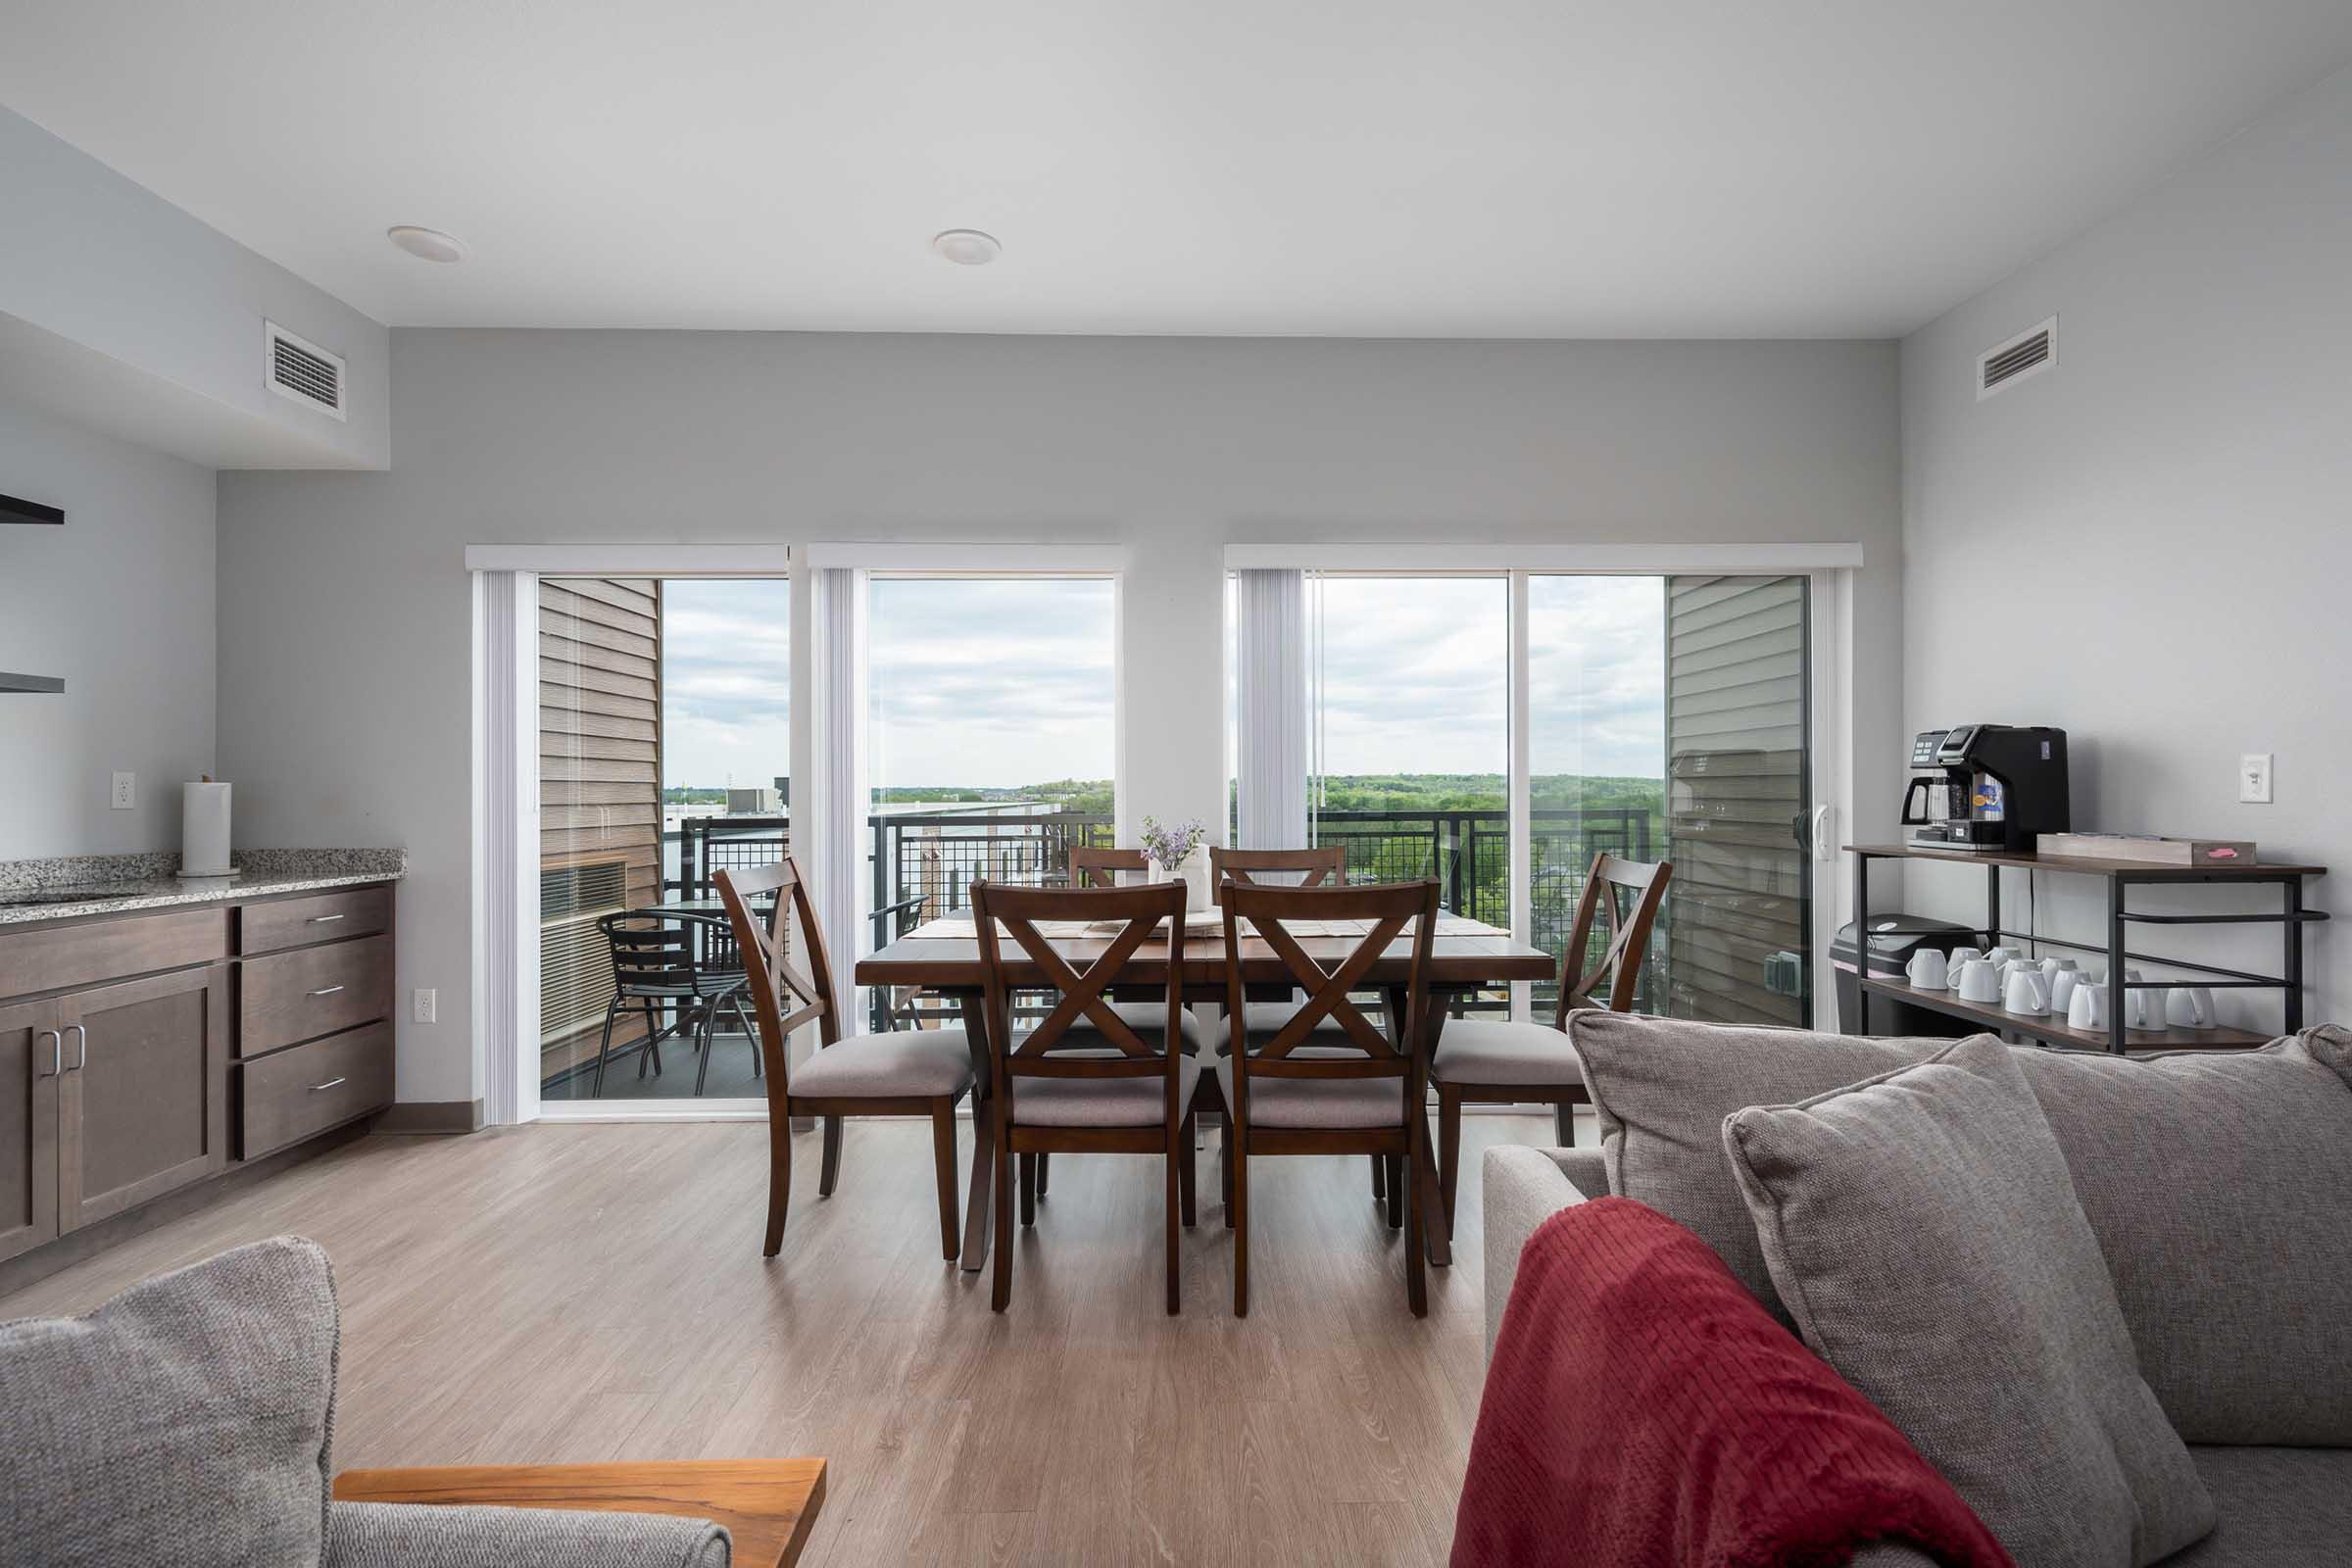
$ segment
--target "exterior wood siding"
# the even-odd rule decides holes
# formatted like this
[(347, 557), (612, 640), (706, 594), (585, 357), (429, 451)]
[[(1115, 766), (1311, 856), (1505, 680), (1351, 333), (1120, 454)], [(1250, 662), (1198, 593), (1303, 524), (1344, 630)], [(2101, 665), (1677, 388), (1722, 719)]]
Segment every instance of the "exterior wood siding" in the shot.
[(1804, 998), (1786, 989), (1786, 978), (1809, 967), (1810, 864), (1795, 830), (1807, 804), (1807, 581), (1802, 577), (1674, 577), (1666, 580), (1668, 811), (1669, 855), (1675, 866), (1661, 922), (1670, 958), (1670, 1012), (1703, 1020), (1799, 1025), (1805, 1021)]
[[(662, 889), (662, 587), (653, 580), (550, 578), (540, 581), (539, 755), (542, 867), (542, 1071), (545, 1078), (593, 1055), (612, 988), (609, 956), (592, 921), (595, 911), (659, 902)], [(615, 1045), (643, 1033), (633, 1020), (616, 1032)]]

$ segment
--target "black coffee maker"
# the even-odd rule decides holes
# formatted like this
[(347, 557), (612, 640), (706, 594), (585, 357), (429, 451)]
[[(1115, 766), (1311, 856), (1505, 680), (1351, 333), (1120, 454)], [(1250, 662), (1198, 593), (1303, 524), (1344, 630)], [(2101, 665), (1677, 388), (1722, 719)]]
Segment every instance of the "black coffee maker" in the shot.
[(1917, 847), (2014, 853), (2034, 850), (2036, 835), (2072, 831), (2066, 733), (2058, 728), (1975, 724), (1917, 734), (1910, 762), (1915, 772), (1906, 791), (1901, 818)]

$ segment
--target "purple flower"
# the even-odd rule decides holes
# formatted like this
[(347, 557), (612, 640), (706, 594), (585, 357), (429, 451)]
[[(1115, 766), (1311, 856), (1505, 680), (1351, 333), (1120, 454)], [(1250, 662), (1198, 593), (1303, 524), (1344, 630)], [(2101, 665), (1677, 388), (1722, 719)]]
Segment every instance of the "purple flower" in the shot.
[(1182, 864), (1205, 839), (1205, 823), (1196, 818), (1177, 828), (1163, 827), (1153, 816), (1147, 816), (1143, 822), (1141, 836), (1142, 848), (1148, 858), (1163, 868), (1173, 870)]

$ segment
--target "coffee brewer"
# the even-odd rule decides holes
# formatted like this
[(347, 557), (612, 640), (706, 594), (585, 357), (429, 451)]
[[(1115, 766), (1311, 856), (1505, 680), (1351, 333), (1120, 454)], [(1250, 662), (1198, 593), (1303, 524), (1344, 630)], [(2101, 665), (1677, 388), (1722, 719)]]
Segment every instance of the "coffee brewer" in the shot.
[(2033, 850), (2037, 834), (2071, 832), (2066, 733), (2058, 728), (1977, 724), (1917, 734), (1910, 761), (1914, 772), (1906, 791), (1901, 818), (1916, 846), (1953, 850), (2015, 853)]

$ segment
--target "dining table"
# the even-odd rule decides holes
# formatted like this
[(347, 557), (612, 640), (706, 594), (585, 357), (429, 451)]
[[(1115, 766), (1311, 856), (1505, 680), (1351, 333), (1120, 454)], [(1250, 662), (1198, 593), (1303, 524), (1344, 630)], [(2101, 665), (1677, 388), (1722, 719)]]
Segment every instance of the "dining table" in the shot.
[[(986, 1262), (996, 1167), (992, 1117), (993, 1066), (982, 1016), (986, 978), (975, 925), (967, 910), (920, 923), (855, 964), (856, 985), (933, 992), (957, 1004), (975, 1072), (974, 1146), (960, 1262), (964, 1271), (978, 1271)], [(1559, 959), (1496, 927), (1458, 915), (1441, 913), (1425, 974), (1431, 998), (1423, 1039), (1416, 1043), (1425, 1070), (1453, 1000), (1519, 982), (1556, 978)], [(1175, 980), (1187, 1004), (1227, 1000), (1227, 955), (1221, 912), (1212, 909), (1188, 916)], [(1256, 1001), (1292, 998), (1298, 982), (1279, 953), (1244, 923), (1237, 955), (1247, 995)], [(1361, 921), (1286, 920), (1283, 927), (1319, 967), (1332, 970), (1353, 953), (1369, 926)], [(1450, 1263), (1450, 1234), (1439, 1194), (1435, 1154), (1426, 1136), (1418, 1140), (1414, 1173), (1430, 1262), (1436, 1267)], [(1159, 996), (1170, 981), (1169, 939), (1163, 933), (1144, 942), (1121, 968), (1112, 994), (1121, 1002)], [(1062, 960), (1083, 974), (1112, 943), (1122, 923), (1045, 922), (1037, 927)], [(1404, 1016), (1412, 945), (1409, 925), (1367, 969), (1361, 987), (1382, 992), (1393, 1031)], [(1008, 986), (1017, 990), (1053, 988), (1044, 970), (1008, 939), (999, 947)]]

